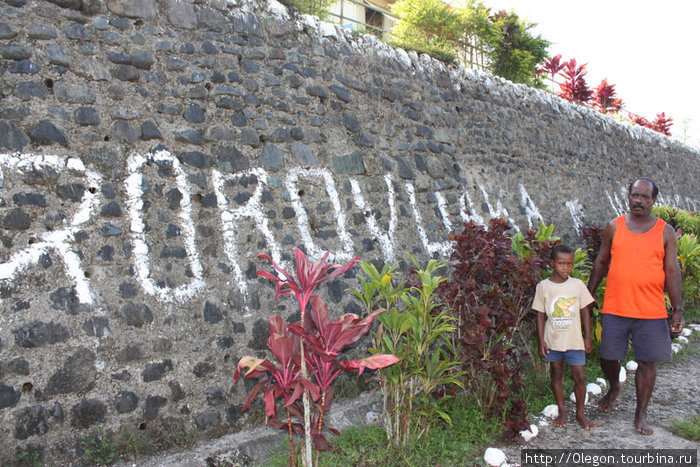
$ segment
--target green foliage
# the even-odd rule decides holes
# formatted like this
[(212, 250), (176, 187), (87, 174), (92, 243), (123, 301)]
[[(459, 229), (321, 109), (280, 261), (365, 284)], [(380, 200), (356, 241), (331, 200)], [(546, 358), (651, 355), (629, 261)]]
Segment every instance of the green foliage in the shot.
[(686, 420), (677, 420), (672, 423), (672, 430), (675, 434), (691, 441), (700, 442), (700, 414), (696, 414)]
[(526, 240), (524, 234), (520, 232), (515, 233), (511, 238), (511, 247), (512, 249), (520, 259), (530, 258), (534, 251), (536, 254), (536, 247), (534, 243), (555, 242), (560, 241), (559, 237), (553, 235), (554, 229), (553, 223), (548, 226), (541, 222), (540, 223), (539, 230), (535, 233), (532, 241)]
[(448, 63), (456, 62), (457, 55), (457, 42), (464, 32), (466, 25), (465, 19), (459, 10), (450, 9), (447, 4), (439, 0), (400, 0), (393, 5), (392, 10), (400, 19), (391, 31), (394, 38), (392, 45), (421, 53), (427, 53), (436, 58)]
[(489, 55), (491, 60), (490, 71), (497, 75), (518, 83), (522, 83), (530, 85), (536, 85), (539, 83), (535, 80), (537, 64), (547, 58), (547, 48), (551, 44), (540, 36), (533, 36), (530, 31), (535, 25), (524, 21), (513, 12), (500, 11), (490, 17), (492, 28), (483, 38), (489, 47)]
[(42, 451), (34, 446), (30, 445), (24, 448), (17, 447), (11, 465), (15, 467), (40, 467), (43, 465), (42, 460)]
[(329, 11), (328, 9), (334, 0), (280, 0), (280, 2), (289, 7), (291, 11), (295, 11), (301, 14), (307, 14), (314, 15), (322, 19), (328, 16)]
[(119, 453), (117, 443), (109, 440), (107, 436), (101, 436), (101, 432), (99, 428), (94, 428), (91, 435), (81, 435), (79, 445), (84, 454), (87, 461), (92, 464), (96, 464), (100, 465), (113, 463), (118, 459)]
[(449, 336), (457, 330), (454, 321), (436, 295), (436, 290), (446, 279), (436, 274), (445, 264), (431, 259), (423, 268), (409, 255), (415, 267), (417, 281), (408, 287), (404, 281), (395, 286), (392, 281), (397, 265), (385, 265), (380, 273), (372, 263), (359, 263), (366, 277), (360, 278), (362, 288), (353, 291), (368, 310), (382, 306), (386, 311), (376, 318), (381, 324), (375, 335), (375, 346), (369, 350), (374, 354), (393, 354), (400, 358), (398, 363), (381, 371), (380, 378), (384, 400), (383, 414), (388, 438), (392, 446), (406, 446), (413, 433), (417, 432), (417, 438), (427, 435), (438, 418), (449, 425), (452, 421), (444, 407), (452, 397), (444, 392), (445, 387), (455, 386), (462, 387), (460, 364), (454, 357), (457, 352)]
[(691, 234), (696, 236), (700, 236), (700, 216), (698, 216), (696, 212), (691, 212), (670, 206), (666, 205), (661, 205), (652, 207), (652, 214), (664, 220), (671, 225), (674, 229), (679, 230), (686, 234)]

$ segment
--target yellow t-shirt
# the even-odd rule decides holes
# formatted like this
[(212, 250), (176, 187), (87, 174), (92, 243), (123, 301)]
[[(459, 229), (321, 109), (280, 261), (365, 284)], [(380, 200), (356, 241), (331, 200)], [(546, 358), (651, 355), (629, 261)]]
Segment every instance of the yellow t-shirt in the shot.
[(532, 308), (538, 312), (546, 313), (547, 317), (544, 329), (544, 341), (551, 350), (561, 351), (585, 349), (582, 332), (580, 313), (580, 309), (592, 303), (594, 300), (582, 280), (570, 277), (562, 283), (556, 283), (548, 279), (541, 281), (537, 286)]

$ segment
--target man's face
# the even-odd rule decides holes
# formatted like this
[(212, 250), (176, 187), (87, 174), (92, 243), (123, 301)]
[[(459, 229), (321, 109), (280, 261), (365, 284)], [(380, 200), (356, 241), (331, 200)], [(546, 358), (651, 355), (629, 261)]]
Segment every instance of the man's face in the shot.
[(653, 190), (652, 184), (644, 180), (640, 180), (635, 182), (628, 196), (628, 201), (631, 214), (638, 216), (648, 216), (651, 214), (651, 210), (655, 200), (652, 196)]

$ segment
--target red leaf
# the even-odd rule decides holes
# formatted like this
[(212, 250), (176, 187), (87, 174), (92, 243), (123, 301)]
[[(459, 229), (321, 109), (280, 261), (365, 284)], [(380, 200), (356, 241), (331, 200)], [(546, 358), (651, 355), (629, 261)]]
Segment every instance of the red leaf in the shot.
[(396, 356), (389, 354), (376, 354), (364, 359), (358, 360), (352, 360), (342, 361), (338, 363), (342, 368), (348, 371), (358, 370), (361, 375), (365, 368), (372, 369), (372, 370), (386, 367), (396, 363), (400, 360)]

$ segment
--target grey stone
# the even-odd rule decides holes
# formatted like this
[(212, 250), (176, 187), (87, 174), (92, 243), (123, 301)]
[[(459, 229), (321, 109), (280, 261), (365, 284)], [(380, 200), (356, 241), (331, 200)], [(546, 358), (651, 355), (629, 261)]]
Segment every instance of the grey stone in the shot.
[(84, 348), (79, 348), (76, 352), (67, 359), (61, 368), (50, 377), (45, 390), (45, 395), (50, 396), (61, 394), (77, 393), (91, 389), (97, 379), (97, 370), (95, 366), (96, 355), (91, 351)]
[(129, 391), (120, 391), (117, 395), (114, 404), (116, 411), (121, 414), (131, 412), (136, 409), (138, 404), (139, 400), (138, 396), (133, 392)]
[(185, 143), (201, 145), (204, 144), (204, 139), (198, 131), (193, 128), (184, 128), (181, 130), (173, 130), (173, 135), (175, 136), (175, 140)]
[(157, 2), (154, 0), (107, 0), (107, 9), (118, 16), (129, 18), (149, 20), (154, 19), (157, 15), (158, 11)]
[(99, 316), (88, 318), (83, 324), (83, 329), (88, 336), (101, 338), (109, 334), (109, 321), (106, 317)]
[(13, 433), (14, 438), (21, 440), (27, 439), (31, 436), (36, 435), (40, 436), (45, 434), (49, 431), (48, 424), (49, 413), (40, 405), (25, 407), (14, 411), (13, 415), (15, 419), (15, 423)]
[(60, 324), (52, 322), (46, 323), (36, 320), (29, 322), (12, 329), (12, 333), (14, 337), (16, 346), (23, 348), (35, 348), (53, 344), (65, 341), (71, 337), (70, 331)]
[(69, 39), (81, 41), (91, 41), (93, 37), (91, 32), (83, 25), (79, 23), (72, 23), (62, 29), (63, 34)]
[(150, 309), (147, 305), (142, 303), (138, 304), (128, 301), (122, 308), (122, 313), (125, 318), (127, 325), (140, 328), (145, 324), (149, 324), (154, 320)]
[(149, 52), (145, 50), (141, 49), (135, 49), (131, 55), (131, 64), (137, 68), (145, 70), (150, 70), (152, 66), (155, 62), (153, 55)]
[(375, 141), (373, 135), (369, 133), (364, 131), (360, 131), (353, 136), (353, 142), (357, 145), (363, 147), (374, 147)]
[(282, 153), (278, 146), (271, 144), (266, 144), (263, 148), (260, 156), (258, 162), (263, 169), (274, 172), (278, 171), (284, 167), (284, 161)]
[(30, 60), (20, 60), (13, 64), (9, 69), (10, 73), (21, 74), (35, 74), (40, 71), (40, 67), (35, 63)]
[(258, 133), (255, 129), (251, 128), (242, 128), (240, 135), (240, 142), (245, 145), (251, 146), (251, 147), (255, 148), (259, 147), (261, 143), (260, 138)]
[(29, 144), (30, 140), (23, 132), (12, 123), (8, 123), (4, 121), (0, 121), (0, 148), (6, 148), (12, 150), (21, 151), (25, 144)]
[(173, 402), (177, 402), (185, 398), (186, 395), (181, 386), (179, 382), (175, 380), (171, 380), (168, 384), (171, 390), (171, 399)]
[(169, 224), (167, 228), (166, 229), (166, 238), (171, 238), (182, 235), (181, 234), (181, 232), (179, 228), (173, 224)]
[(138, 140), (140, 135), (140, 131), (130, 125), (127, 121), (122, 120), (118, 120), (113, 123), (112, 128), (112, 139), (116, 142), (134, 143)]
[(248, 343), (248, 347), (254, 350), (268, 350), (266, 344), (267, 340), (269, 337), (269, 329), (267, 321), (260, 318), (254, 322), (251, 335), (251, 339)]
[(135, 82), (140, 80), (140, 74), (137, 68), (132, 65), (120, 65), (115, 69), (110, 72), (113, 77), (122, 81), (131, 82)]
[(173, 370), (173, 365), (171, 360), (167, 359), (157, 363), (148, 363), (142, 373), (143, 382), (150, 382), (159, 380), (169, 372)]
[(199, 430), (204, 430), (217, 427), (221, 424), (221, 417), (220, 413), (216, 410), (210, 410), (203, 412), (196, 415), (194, 420), (196, 425)]
[(195, 366), (192, 372), (197, 378), (201, 378), (215, 371), (215, 367), (212, 363), (208, 362), (198, 362)]
[(131, 282), (123, 281), (119, 286), (119, 295), (123, 298), (130, 298), (136, 296), (138, 292), (137, 286)]
[(161, 396), (147, 396), (144, 406), (144, 419), (149, 420), (153, 420), (157, 417), (159, 409), (167, 403), (167, 399)]
[(98, 399), (94, 398), (82, 401), (71, 408), (72, 419), (71, 420), (71, 426), (84, 429), (104, 421), (107, 413), (107, 408), (104, 402)]
[(320, 164), (311, 150), (306, 144), (299, 142), (293, 142), (290, 146), (291, 153), (298, 162), (302, 165), (308, 167), (316, 167)]
[(50, 416), (60, 422), (64, 421), (64, 413), (61, 405), (59, 402), (55, 402), (53, 407), (47, 411)]
[(2, 224), (3, 228), (11, 230), (28, 230), (31, 226), (32, 220), (31, 216), (24, 211), (20, 208), (16, 208), (11, 210), (4, 216)]
[(328, 94), (326, 90), (321, 86), (307, 86), (306, 91), (309, 95), (322, 98), (327, 98)]
[(291, 136), (289, 129), (283, 127), (275, 128), (269, 136), (268, 140), (273, 143), (282, 143), (286, 142), (290, 140)]
[(59, 198), (65, 200), (69, 200), (73, 202), (80, 202), (83, 198), (85, 191), (85, 186), (79, 183), (71, 183), (69, 184), (65, 184), (57, 185), (55, 191)]
[(346, 102), (350, 102), (351, 98), (350, 90), (346, 88), (340, 86), (334, 85), (330, 85), (329, 88), (341, 101)]
[(17, 31), (14, 30), (11, 25), (10, 25), (6, 23), (0, 23), (0, 39), (10, 39), (14, 38), (17, 34)]
[(15, 406), (20, 399), (21, 395), (20, 391), (14, 389), (14, 387), (4, 385), (0, 385), (0, 409)]
[(226, 29), (228, 22), (227, 18), (220, 12), (208, 6), (201, 6), (197, 12), (197, 29), (221, 32)]
[(146, 140), (158, 139), (162, 139), (162, 135), (155, 123), (151, 120), (147, 120), (141, 124), (141, 139)]
[(77, 296), (77, 292), (74, 286), (68, 286), (66, 287), (60, 287), (49, 294), (49, 301), (50, 299), (52, 309), (63, 311), (71, 315), (77, 315), (80, 311), (84, 311), (87, 309), (87, 305), (81, 304)]
[(205, 321), (212, 324), (217, 323), (223, 320), (224, 315), (220, 309), (216, 306), (208, 301), (207, 301), (204, 306), (203, 316)]
[(231, 121), (234, 126), (239, 127), (245, 127), (247, 123), (247, 119), (245, 115), (241, 112), (237, 113), (234, 113), (231, 117)]
[(109, 110), (111, 117), (116, 120), (130, 120), (139, 119), (140, 115), (137, 109), (129, 108), (118, 106), (111, 106)]
[(84, 126), (92, 126), (99, 125), (101, 120), (100, 119), (99, 112), (96, 108), (92, 107), (80, 107), (74, 111), (73, 117), (76, 122), (77, 123)]
[(166, 60), (166, 70), (171, 71), (180, 71), (184, 70), (187, 66), (187, 62), (184, 61), (176, 57), (168, 57)]
[(235, 173), (244, 171), (250, 169), (250, 162), (248, 158), (235, 147), (226, 145), (217, 145), (215, 151), (217, 158), (218, 166), (227, 173)]
[(334, 173), (338, 174), (359, 175), (365, 173), (365, 169), (362, 152), (356, 151), (349, 154), (341, 156), (334, 156), (332, 159), (332, 165)]
[(104, 222), (102, 228), (100, 229), (100, 233), (104, 236), (108, 237), (111, 236), (118, 236), (122, 234), (123, 230), (120, 228), (115, 226), (109, 222)]
[(18, 205), (29, 205), (45, 207), (47, 204), (46, 199), (44, 195), (40, 193), (31, 193), (21, 192), (13, 194), (12, 198), (14, 203)]
[(184, 164), (195, 167), (201, 169), (212, 167), (215, 163), (213, 158), (211, 156), (198, 151), (187, 151), (177, 155), (178, 159)]
[(171, 25), (177, 28), (192, 29), (197, 25), (197, 18), (194, 9), (194, 5), (190, 2), (183, 2), (179, 0), (161, 0), (161, 7), (165, 12), (166, 17)]
[(65, 136), (53, 123), (48, 120), (42, 120), (30, 131), (29, 135), (31, 139), (35, 144), (42, 145), (50, 145), (56, 143), (61, 144), (59, 145), (68, 147), (68, 142)]
[(143, 353), (141, 347), (138, 345), (132, 344), (134, 345), (128, 345), (116, 354), (117, 361), (123, 363), (130, 362), (138, 360), (142, 357)]
[(132, 25), (130, 20), (126, 18), (118, 17), (110, 17), (109, 20), (109, 24), (122, 31), (127, 31), (133, 29), (133, 25)]
[(221, 388), (214, 386), (215, 387), (210, 387), (205, 390), (204, 393), (208, 404), (212, 406), (221, 405), (226, 402), (226, 395)]
[(44, 46), (44, 51), (51, 64), (63, 66), (69, 66), (71, 62), (70, 58), (61, 45), (55, 44), (48, 44)]
[(205, 113), (203, 108), (199, 104), (195, 103), (190, 103), (186, 108), (182, 116), (189, 122), (194, 123), (200, 123), (205, 121)]
[(116, 100), (121, 100), (123, 99), (125, 95), (124, 90), (122, 86), (118, 84), (111, 84), (107, 89), (107, 93), (111, 99)]
[(235, 10), (229, 16), (233, 23), (233, 28), (235, 32), (246, 36), (264, 37), (264, 32), (263, 28), (258, 18), (254, 13), (241, 10)]
[(113, 247), (109, 245), (103, 245), (98, 252), (98, 256), (104, 261), (112, 261), (113, 259), (114, 253), (115, 251)]
[(26, 376), (30, 374), (30, 366), (28, 361), (21, 357), (17, 357), (8, 362), (5, 367), (6, 371), (13, 374), (22, 375)]
[(169, 207), (174, 209), (175, 208), (179, 208), (181, 202), (183, 198), (182, 194), (178, 188), (171, 188), (166, 194), (166, 199)]
[(176, 247), (169, 247), (165, 246), (161, 251), (160, 256), (162, 258), (172, 258), (183, 259), (187, 257), (187, 253), (184, 247), (174, 246)]
[(3, 58), (16, 61), (23, 60), (31, 58), (32, 54), (32, 49), (24, 45), (15, 43), (11, 43), (11, 44), (0, 47), (0, 55)]
[(132, 64), (132, 60), (130, 56), (120, 52), (106, 51), (105, 54), (110, 62), (120, 65), (127, 64)]
[(84, 104), (93, 104), (96, 100), (95, 94), (90, 89), (87, 85), (75, 84), (62, 80), (54, 83), (53, 90), (54, 94), (58, 100), (62, 102)]
[(409, 180), (415, 179), (415, 175), (412, 169), (408, 163), (402, 158), (397, 158), (397, 168), (399, 177), (405, 179), (411, 179)]
[(358, 132), (361, 128), (361, 122), (360, 118), (354, 115), (345, 113), (343, 116), (343, 121), (346, 129), (352, 132)]

